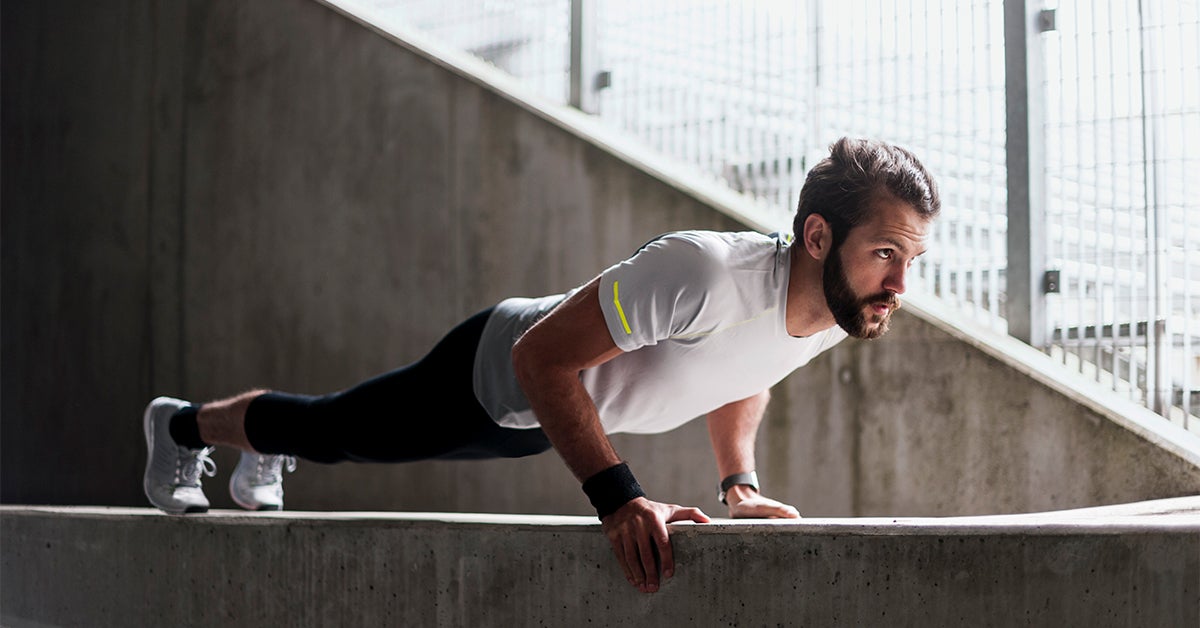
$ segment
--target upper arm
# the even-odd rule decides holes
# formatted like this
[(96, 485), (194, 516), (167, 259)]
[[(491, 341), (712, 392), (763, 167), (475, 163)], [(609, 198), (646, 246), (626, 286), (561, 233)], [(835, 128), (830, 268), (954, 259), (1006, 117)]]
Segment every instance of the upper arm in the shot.
[(677, 334), (693, 331), (706, 307), (715, 283), (725, 279), (724, 267), (712, 255), (704, 239), (697, 234), (677, 233), (654, 239), (631, 257), (612, 266), (574, 293), (542, 320), (530, 328), (514, 346), (513, 361), (519, 379), (527, 375), (529, 368), (563, 368), (577, 372), (603, 363), (624, 352), (633, 351)]
[(716, 255), (712, 243), (702, 235), (693, 233), (675, 233), (653, 240), (631, 257), (608, 268), (600, 275), (596, 296), (611, 337), (622, 350), (629, 351), (656, 344), (664, 339), (699, 331), (705, 331), (718, 322), (712, 318), (720, 313), (710, 306), (711, 296), (727, 292), (728, 270)]
[(513, 361), (518, 377), (522, 378), (531, 369), (558, 369), (576, 372), (602, 364), (623, 353), (612, 338), (601, 309), (598, 292), (600, 281), (598, 277), (582, 287), (529, 329), (513, 347)]

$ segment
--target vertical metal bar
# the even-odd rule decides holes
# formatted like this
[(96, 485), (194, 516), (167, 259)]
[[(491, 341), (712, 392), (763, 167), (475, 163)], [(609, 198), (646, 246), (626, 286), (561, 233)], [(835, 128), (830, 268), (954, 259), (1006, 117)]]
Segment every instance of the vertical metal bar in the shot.
[(673, 67), (670, 84), (670, 105), (665, 115), (671, 130), (671, 149), (668, 153), (684, 162), (687, 158), (684, 138), (685, 106), (685, 96), (682, 77), (685, 70), (684, 58), (680, 53), (684, 36), (687, 13), (677, 1), (670, 21), (677, 27), (670, 37), (667, 53)]
[[(986, 197), (987, 243), (989, 253), (988, 264), (988, 291), (987, 308), (990, 315), (991, 327), (996, 328), (999, 322), (1003, 320), (1003, 314), (1000, 310), (999, 289), (999, 266), (1001, 247), (995, 226), (995, 220), (990, 216), (994, 198), (990, 192)], [(994, 138), (993, 131), (1000, 127), (996, 123), (997, 113), (994, 109), (995, 99), (991, 93), (995, 85), (993, 51), (1000, 43), (993, 39), (994, 30), (990, 6), (987, 15), (988, 24), (987, 33), (987, 83), (989, 94), (987, 100), (986, 115), (989, 125), (987, 137), (988, 141), (987, 186), (991, 191), (993, 181), (994, 171), (991, 164), (991, 146)]]
[(679, 23), (683, 18), (683, 13), (679, 9), (679, 0), (672, 0), (671, 5), (671, 17), (667, 20), (674, 28), (664, 41), (664, 57), (667, 63), (666, 74), (662, 79), (665, 91), (662, 97), (662, 130), (665, 134), (663, 152), (679, 159), (679, 91), (676, 81), (679, 75), (679, 57), (675, 52), (683, 27)]
[[(1084, 259), (1084, 232), (1083, 207), (1086, 203), (1085, 195), (1091, 191), (1085, 184), (1085, 161), (1093, 157), (1084, 142), (1085, 137), (1091, 139), (1095, 132), (1095, 99), (1083, 98), (1087, 82), (1094, 82), (1095, 66), (1094, 54), (1084, 55), (1084, 31), (1083, 20), (1087, 20), (1086, 41), (1093, 46), (1096, 38), (1094, 15), (1092, 11), (1080, 11), (1077, 5), (1074, 10), (1077, 44), (1073, 57), (1075, 61), (1075, 149), (1076, 159), (1073, 165), (1073, 181), (1075, 188), (1073, 214), (1069, 221), (1074, 235), (1074, 255), (1069, 258), (1076, 270), (1072, 273), (1074, 281), (1074, 309), (1071, 321), (1079, 331), (1077, 340), (1074, 345), (1076, 368), (1080, 373), (1084, 373), (1085, 328), (1087, 321), (1085, 308), (1086, 294), (1086, 283)], [(1086, 59), (1088, 66), (1082, 63)]]
[[(1111, 242), (1106, 270), (1110, 279), (1106, 282), (1102, 310), (1111, 325), (1111, 332), (1106, 339), (1100, 339), (1109, 355), (1108, 369), (1112, 376), (1111, 389), (1120, 390), (1121, 381), (1120, 344), (1120, 336), (1117, 332), (1117, 325), (1121, 323), (1120, 307), (1117, 303), (1121, 266), (1117, 261), (1116, 250), (1121, 246), (1117, 236), (1117, 214), (1120, 207), (1120, 188), (1117, 184), (1117, 156), (1125, 152), (1118, 149), (1117, 138), (1122, 133), (1119, 120), (1121, 104), (1117, 102), (1117, 69), (1121, 51), (1117, 46), (1118, 38), (1123, 36), (1116, 25), (1126, 23), (1109, 1), (1109, 54), (1113, 65), (1109, 73), (1109, 94), (1112, 110), (1111, 136), (1109, 140), (1109, 150), (1111, 157), (1108, 170), (1109, 196), (1112, 205), (1109, 215), (1108, 233)], [(1101, 251), (1097, 250), (1098, 264), (1105, 264)]]
[(736, 121), (733, 126), (733, 133), (731, 137), (731, 154), (735, 157), (733, 165), (739, 172), (743, 169), (744, 141), (745, 109), (744, 85), (740, 80), (744, 75), (746, 65), (744, 61), (744, 43), (743, 10), (739, 3), (732, 11), (730, 42), (732, 52), (733, 70), (731, 74), (732, 91), (735, 104), (731, 119)]
[(1111, 201), (1108, 229), (1111, 245), (1107, 251), (1106, 262), (1111, 279), (1108, 289), (1111, 293), (1111, 306), (1107, 318), (1112, 327), (1105, 344), (1110, 354), (1110, 371), (1112, 375), (1112, 389), (1119, 392), (1123, 386), (1121, 374), (1121, 339), (1117, 328), (1121, 320), (1121, 274), (1126, 265), (1120, 262), (1121, 231), (1118, 226), (1117, 214), (1121, 205), (1121, 187), (1118, 183), (1117, 174), (1119, 170), (1117, 156), (1126, 152), (1117, 148), (1122, 126), (1120, 111), (1124, 105), (1118, 100), (1122, 90), (1118, 90), (1116, 68), (1123, 64), (1120, 44), (1125, 36), (1118, 26), (1126, 22), (1110, 2), (1109, 9), (1113, 35), (1110, 45), (1114, 71), (1109, 74), (1109, 96), (1113, 104), (1114, 117), (1113, 136), (1110, 143), (1110, 150), (1113, 157), (1110, 165)]
[[(1145, 403), (1140, 377), (1141, 361), (1138, 354), (1138, 338), (1136, 326), (1140, 318), (1141, 302), (1139, 298), (1137, 278), (1141, 272), (1140, 265), (1142, 261), (1138, 251), (1138, 237), (1135, 231), (1136, 221), (1133, 213), (1135, 180), (1131, 177), (1130, 184), (1127, 188), (1121, 219), (1125, 221), (1125, 233), (1127, 244), (1125, 253), (1128, 257), (1125, 288), (1127, 295), (1125, 315), (1130, 325), (1130, 332), (1123, 340), (1128, 361), (1127, 368), (1129, 387), (1129, 397), (1139, 403)], [(1140, 96), (1132, 86), (1127, 84), (1127, 106), (1130, 113), (1127, 128), (1130, 145), (1129, 172), (1133, 172), (1134, 160), (1132, 155), (1137, 134), (1136, 113), (1139, 109)], [(1132, 65), (1136, 60), (1137, 30), (1136, 7), (1130, 7), (1127, 2), (1125, 6), (1127, 28), (1124, 40), (1127, 52), (1127, 59)], [(1133, 81), (1132, 66), (1126, 80)], [(1135, 70), (1140, 73), (1142, 68), (1138, 65)]]
[[(1100, 260), (1101, 242), (1100, 238), (1101, 224), (1101, 198), (1111, 203), (1112, 194), (1103, 192), (1104, 180), (1099, 174), (1102, 163), (1100, 141), (1102, 135), (1098, 134), (1093, 138), (1095, 159), (1092, 166), (1093, 186), (1097, 196), (1097, 202), (1090, 204), (1093, 208), (1089, 239), (1092, 244), (1089, 262), (1092, 268), (1094, 292), (1091, 296), (1091, 319), (1096, 331), (1090, 349), (1089, 359), (1094, 368), (1094, 379), (1101, 383), (1104, 377), (1102, 351), (1104, 323), (1102, 298), (1104, 279), (1104, 271)], [(1101, 90), (1101, 69), (1107, 74), (1112, 74), (1113, 68), (1111, 53), (1112, 32), (1111, 3), (1106, 3), (1107, 14), (1098, 10), (1094, 12), (1096, 16), (1105, 15), (1101, 19), (1104, 26), (1104, 40), (1108, 45), (1107, 57), (1100, 47), (1100, 37), (1093, 38), (1093, 61), (1097, 66), (1092, 82), (1092, 97), (1096, 105), (1097, 128), (1102, 118), (1106, 122), (1109, 137), (1113, 136), (1113, 115), (1111, 102)], [(1111, 161), (1115, 156), (1104, 153), (1106, 160)]]
[(762, 166), (765, 157), (763, 135), (763, 108), (760, 72), (762, 68), (759, 50), (761, 43), (759, 28), (760, 24), (758, 10), (760, 6), (758, 3), (746, 3), (743, 9), (747, 14), (749, 40), (743, 44), (747, 50), (749, 62), (746, 70), (750, 77), (749, 92), (751, 100), (750, 113), (751, 119), (749, 139), (749, 158), (752, 183), (753, 196), (758, 197), (761, 193), (761, 187), (764, 177)]
[[(965, 204), (970, 216), (970, 249), (972, 253), (971, 270), (973, 278), (971, 296), (972, 310), (977, 320), (985, 320), (986, 309), (983, 299), (983, 278), (985, 270), (985, 248), (982, 241), (983, 216), (980, 195), (973, 190)], [(973, 2), (970, 6), (968, 22), (971, 30), (968, 40), (971, 44), (968, 52), (971, 71), (967, 94), (970, 110), (969, 119), (978, 125), (982, 119), (979, 110), (979, 94), (982, 92), (980, 82), (985, 73), (980, 71), (983, 58), (981, 41), (975, 35), (979, 25), (979, 18), (976, 12), (976, 6)], [(963, 137), (966, 148), (964, 160), (970, 164), (969, 177), (973, 184), (973, 188), (977, 190), (979, 171), (976, 167), (982, 151), (972, 149), (971, 142), (978, 142), (980, 137), (986, 137), (986, 121), (983, 129), (977, 128)]]
[[(1087, 240), (1088, 224), (1086, 207), (1094, 208), (1091, 197), (1097, 193), (1086, 181), (1096, 160), (1096, 132), (1099, 125), (1094, 90), (1096, 86), (1096, 41), (1098, 36), (1095, 11), (1075, 11), (1076, 31), (1085, 33), (1084, 26), (1078, 26), (1086, 19), (1087, 42), (1081, 41), (1075, 51), (1076, 107), (1075, 153), (1078, 157), (1075, 162), (1075, 185), (1079, 187), (1079, 195), (1076, 199), (1074, 220), (1075, 230), (1075, 294), (1075, 323), (1079, 325), (1079, 342), (1075, 349), (1076, 364), (1080, 372), (1087, 376), (1087, 346), (1086, 331), (1094, 322), (1087, 309), (1087, 281), (1091, 279), (1091, 270), (1087, 268)], [(1091, 49), (1085, 53), (1085, 46)]]
[(1044, 145), (1040, 140), (1042, 129), (1040, 110), (1036, 95), (1040, 85), (1041, 42), (1035, 26), (1038, 9), (1026, 0), (1004, 0), (1007, 135), (1006, 139), (1008, 240), (1008, 257), (1006, 317), (1010, 334), (1036, 347), (1046, 345), (1044, 296), (1041, 289), (1041, 280), (1044, 269), (1045, 231)]
[(584, 38), (582, 34), (584, 23), (583, 15), (585, 0), (570, 0), (569, 71), (569, 84), (568, 105), (582, 109), (584, 97), (583, 76)]
[[(938, 243), (943, 243), (943, 250), (939, 255), (939, 262), (935, 269), (934, 291), (937, 296), (948, 301), (952, 298), (950, 283), (950, 273), (955, 254), (949, 247), (947, 219), (949, 213), (946, 192), (943, 190), (943, 203), (947, 216), (938, 221), (936, 238)], [(940, 24), (934, 24), (934, 11), (930, 5), (930, 0), (923, 0), (922, 20), (924, 28), (923, 47), (925, 67), (938, 76), (944, 78), (944, 73), (934, 57), (935, 46), (940, 52), (939, 39), (928, 35), (932, 32), (941, 33)], [(932, 112), (932, 120), (940, 120), (943, 113), (936, 109), (941, 102), (943, 90), (931, 80), (927, 87), (927, 111)], [(928, 123), (925, 129), (931, 138), (930, 148), (936, 159), (941, 160), (941, 151), (937, 148), (935, 130)], [(940, 5), (937, 12), (940, 15)]]
[(1166, 415), (1169, 409), (1168, 397), (1170, 387), (1168, 378), (1166, 338), (1165, 293), (1162, 283), (1166, 276), (1164, 248), (1161, 243), (1163, 231), (1161, 206), (1159, 202), (1159, 168), (1157, 152), (1160, 141), (1156, 112), (1157, 81), (1155, 64), (1149, 39), (1146, 34), (1149, 9), (1142, 0), (1138, 1), (1138, 18), (1141, 61), (1141, 81), (1143, 136), (1143, 170), (1145, 197), (1147, 252), (1148, 256), (1147, 285), (1149, 299), (1147, 385), (1149, 406), (1158, 413)]
[(594, 84), (597, 68), (595, 32), (596, 26), (596, 4), (594, 0), (570, 0), (570, 72), (569, 105), (588, 113), (597, 113), (596, 94)]
[[(803, 158), (816, 154), (822, 144), (823, 89), (821, 80), (822, 74), (822, 38), (824, 34), (822, 26), (822, 0), (808, 0), (808, 12), (810, 40), (809, 52), (811, 59), (809, 106), (808, 111), (809, 125)], [(799, 170), (806, 169), (802, 166)], [(804, 164), (810, 166), (816, 164)]]
[[(1199, 279), (1192, 276), (1192, 260), (1194, 255), (1200, 255), (1196, 249), (1200, 244), (1200, 232), (1193, 236), (1194, 221), (1187, 220), (1188, 204), (1193, 197), (1189, 188), (1193, 186), (1187, 175), (1189, 162), (1194, 154), (1194, 145), (1184, 142), (1179, 154), (1180, 162), (1180, 204), (1179, 208), (1183, 231), (1182, 248), (1182, 282), (1183, 288), (1181, 308), (1182, 314), (1181, 381), (1184, 428), (1191, 429), (1191, 419), (1197, 414), (1192, 406), (1193, 370), (1197, 354), (1193, 340), (1195, 332), (1193, 322), (1200, 313), (1193, 308), (1193, 283)], [(1189, 137), (1189, 128), (1195, 133), (1195, 127), (1200, 125), (1200, 115), (1190, 118), (1180, 117), (1180, 137)], [(1184, 29), (1186, 25), (1183, 6), (1177, 5), (1181, 42), (1191, 40), (1192, 46), (1196, 46), (1196, 38), (1186, 36)], [(1194, 80), (1195, 76), (1189, 76), (1189, 70), (1200, 71), (1200, 67), (1188, 67), (1186, 61), (1180, 61), (1179, 85), (1186, 85), (1189, 80)], [(1182, 58), (1194, 62), (1200, 62), (1200, 50), (1193, 50)], [(1192, 18), (1197, 21), (1191, 22), (1192, 26), (1200, 25), (1200, 13), (1193, 8)]]
[(946, 215), (954, 217), (951, 226), (955, 255), (955, 291), (953, 303), (968, 313), (970, 308), (969, 290), (971, 275), (970, 257), (972, 253), (966, 241), (966, 233), (969, 217), (964, 201), (969, 192), (965, 192), (966, 172), (960, 140), (964, 137), (963, 131), (970, 123), (963, 113), (962, 93), (965, 84), (961, 66), (965, 61), (961, 47), (964, 37), (960, 8), (961, 3), (943, 2), (939, 9), (944, 32), (954, 33), (939, 42), (942, 74), (945, 78), (940, 83), (944, 114), (935, 120), (934, 133), (942, 138), (942, 149), (944, 156), (944, 168), (956, 173), (957, 182), (944, 196), (946, 207), (954, 213)]
[(725, 15), (719, 20), (723, 26), (712, 34), (716, 37), (716, 55), (722, 64), (719, 81), (719, 88), (720, 101), (714, 113), (718, 114), (718, 126), (713, 134), (715, 158), (714, 171), (724, 175), (730, 162), (730, 121), (733, 115), (733, 107), (730, 101), (733, 95), (732, 76), (730, 69), (730, 42), (728, 42), (728, 27), (731, 11), (730, 2), (726, 1), (720, 10)]
[(836, 60), (835, 65), (839, 83), (830, 82), (833, 99), (830, 103), (830, 136), (826, 139), (830, 140), (842, 134), (844, 128), (843, 119), (846, 111), (854, 111), (856, 94), (855, 86), (858, 80), (857, 71), (857, 48), (854, 28), (846, 28), (847, 15), (831, 10), (832, 30), (835, 43), (832, 54)]

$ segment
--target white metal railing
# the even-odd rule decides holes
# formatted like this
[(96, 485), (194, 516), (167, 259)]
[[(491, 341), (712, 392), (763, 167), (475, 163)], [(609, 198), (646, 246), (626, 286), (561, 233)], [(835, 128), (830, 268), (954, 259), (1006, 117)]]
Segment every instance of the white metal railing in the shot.
[(1053, 331), (1052, 352), (1066, 363), (1163, 414), (1184, 422), (1200, 413), (1195, 399), (1200, 361), (1200, 201), (1195, 197), (1200, 187), (1188, 177), (1200, 175), (1200, 16), (1196, 1), (1058, 0), (1055, 10), (1056, 29), (1045, 36), (1045, 71), (1048, 268), (1060, 271), (1059, 291), (1047, 296), (1047, 327)]
[[(1054, 292), (1033, 295), (1046, 314), (1033, 322), (1042, 348), (1067, 364), (1199, 432), (1200, 328), (1200, 204), (1188, 175), (1200, 175), (1200, 23), (1195, 0), (1049, 0), (1029, 63), (1043, 79), (1028, 86), (1030, 107), (1038, 110), (1027, 150), (1045, 151), (1045, 168), (1030, 174), (1043, 180), (1017, 182), (1046, 190), (1032, 230), (1038, 246), (1013, 247), (1008, 237), (1009, 172), (1006, 162), (1006, 109), (1005, 11), (1015, 0), (812, 0), (791, 2), (767, 0), (373, 0), (403, 20), (509, 71), (555, 102), (570, 102), (773, 208), (780, 228), (788, 228), (803, 176), (832, 140), (843, 135), (881, 137), (913, 148), (939, 179), (944, 212), (914, 282), (996, 330), (1007, 331), (1010, 256), (1057, 273)], [(1027, 256), (1044, 248), (1044, 259)]]

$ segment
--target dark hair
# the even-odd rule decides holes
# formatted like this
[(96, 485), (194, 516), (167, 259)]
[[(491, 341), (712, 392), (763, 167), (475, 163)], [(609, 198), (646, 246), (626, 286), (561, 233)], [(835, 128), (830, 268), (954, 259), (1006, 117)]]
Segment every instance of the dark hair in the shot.
[(830, 224), (833, 232), (833, 248), (837, 250), (851, 229), (869, 219), (870, 202), (881, 195), (889, 194), (913, 206), (920, 215), (932, 220), (940, 210), (940, 200), (936, 183), (917, 157), (907, 150), (879, 140), (843, 138), (830, 145), (830, 155), (809, 171), (801, 191), (792, 229), (796, 237), (801, 238), (805, 221), (810, 214), (820, 215)]

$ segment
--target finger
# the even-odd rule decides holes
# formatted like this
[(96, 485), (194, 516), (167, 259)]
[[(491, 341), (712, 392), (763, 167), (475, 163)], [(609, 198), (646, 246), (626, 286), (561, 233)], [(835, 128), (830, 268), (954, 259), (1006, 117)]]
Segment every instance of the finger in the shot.
[(612, 549), (627, 580), (630, 584), (636, 586), (634, 578), (626, 559), (623, 545), (620, 539), (609, 538)]
[(787, 508), (781, 504), (758, 504), (747, 507), (744, 516), (748, 517), (763, 518), (778, 518), (785, 517), (788, 512)]
[(699, 523), (708, 523), (712, 520), (698, 508), (674, 506), (672, 510), (668, 515), (666, 522), (669, 523), (673, 522), (690, 520)]
[(657, 592), (659, 583), (659, 575), (658, 568), (655, 562), (654, 544), (650, 534), (643, 533), (638, 535), (637, 547), (640, 554), (641, 565), (646, 576), (644, 592)]
[(665, 525), (655, 527), (652, 536), (659, 556), (663, 578), (672, 578), (674, 574), (674, 568), (673, 549), (669, 538), (669, 534)]
[(767, 518), (780, 516), (785, 512), (782, 508), (782, 504), (773, 500), (768, 500), (760, 498), (742, 500), (730, 509), (732, 518)]
[(639, 560), (639, 554), (635, 539), (628, 533), (623, 536), (623, 543), (624, 555), (623, 560), (628, 566), (629, 571), (632, 577), (631, 581), (636, 588), (643, 589), (645, 582), (645, 574), (642, 563)]
[(782, 514), (778, 516), (784, 518), (799, 518), (800, 515), (797, 509), (793, 506), (784, 504), (782, 507)]
[(757, 511), (761, 516), (765, 516), (773, 518), (799, 518), (799, 513), (793, 506), (772, 500), (767, 500), (766, 502), (753, 506), (751, 511)]

